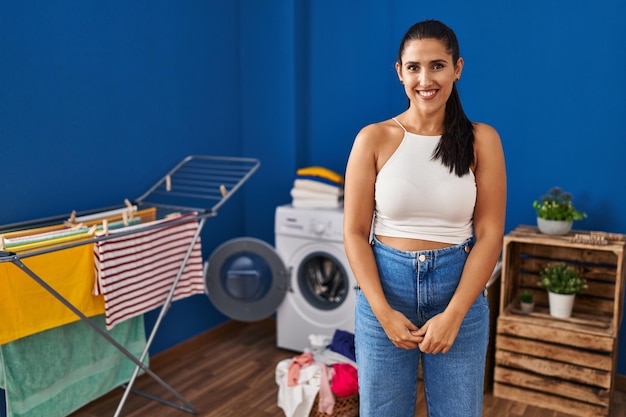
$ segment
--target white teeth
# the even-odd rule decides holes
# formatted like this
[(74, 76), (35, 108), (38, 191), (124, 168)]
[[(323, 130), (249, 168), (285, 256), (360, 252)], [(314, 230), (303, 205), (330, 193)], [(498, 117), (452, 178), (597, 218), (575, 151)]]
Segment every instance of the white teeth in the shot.
[(426, 91), (419, 91), (419, 95), (423, 97), (430, 97), (436, 94), (436, 90), (428, 90)]

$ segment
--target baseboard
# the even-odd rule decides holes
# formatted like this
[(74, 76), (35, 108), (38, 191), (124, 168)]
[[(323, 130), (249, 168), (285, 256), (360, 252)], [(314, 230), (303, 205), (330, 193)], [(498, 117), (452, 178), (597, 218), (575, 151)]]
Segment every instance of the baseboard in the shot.
[(619, 391), (624, 392), (626, 393), (626, 375), (623, 375), (617, 374), (615, 378), (615, 389)]

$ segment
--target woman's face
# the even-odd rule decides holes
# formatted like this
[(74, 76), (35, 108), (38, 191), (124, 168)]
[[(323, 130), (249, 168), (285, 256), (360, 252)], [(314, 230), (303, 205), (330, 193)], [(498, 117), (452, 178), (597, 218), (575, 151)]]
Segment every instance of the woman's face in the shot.
[(410, 40), (405, 46), (402, 56), (402, 63), (396, 63), (396, 68), (400, 81), (404, 84), (406, 93), (411, 103), (411, 107), (416, 107), (428, 113), (445, 109), (445, 105), (451, 93), (454, 82), (460, 77), (463, 64), (462, 57), (454, 64), (452, 55), (448, 53), (444, 44), (436, 39)]

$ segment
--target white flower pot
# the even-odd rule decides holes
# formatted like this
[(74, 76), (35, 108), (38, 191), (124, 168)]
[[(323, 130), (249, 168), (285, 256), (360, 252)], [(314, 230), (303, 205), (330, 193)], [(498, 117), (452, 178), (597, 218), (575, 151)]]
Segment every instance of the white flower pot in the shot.
[(559, 294), (548, 292), (549, 298), (549, 303), (550, 315), (557, 318), (569, 318), (572, 312), (575, 299), (575, 294)]
[(534, 302), (530, 303), (521, 302), (520, 304), (521, 310), (523, 314), (529, 314), (533, 312), (534, 310), (535, 303)]
[(548, 220), (539, 218), (537, 218), (537, 223), (539, 231), (545, 234), (554, 235), (565, 235), (571, 230), (573, 225), (573, 221)]

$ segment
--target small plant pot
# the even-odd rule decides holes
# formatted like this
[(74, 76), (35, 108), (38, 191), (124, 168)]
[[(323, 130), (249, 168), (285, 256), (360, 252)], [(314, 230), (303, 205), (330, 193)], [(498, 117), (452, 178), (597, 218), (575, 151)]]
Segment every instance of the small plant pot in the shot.
[(572, 312), (575, 299), (575, 294), (559, 294), (548, 292), (549, 298), (549, 303), (550, 315), (556, 318), (567, 318), (571, 317)]
[(523, 314), (529, 314), (533, 312), (534, 310), (535, 303), (534, 302), (528, 303), (524, 302), (520, 302), (520, 304), (521, 310)]
[(537, 223), (539, 231), (545, 234), (552, 235), (565, 235), (571, 230), (573, 225), (573, 221), (548, 220), (540, 218), (537, 218)]

